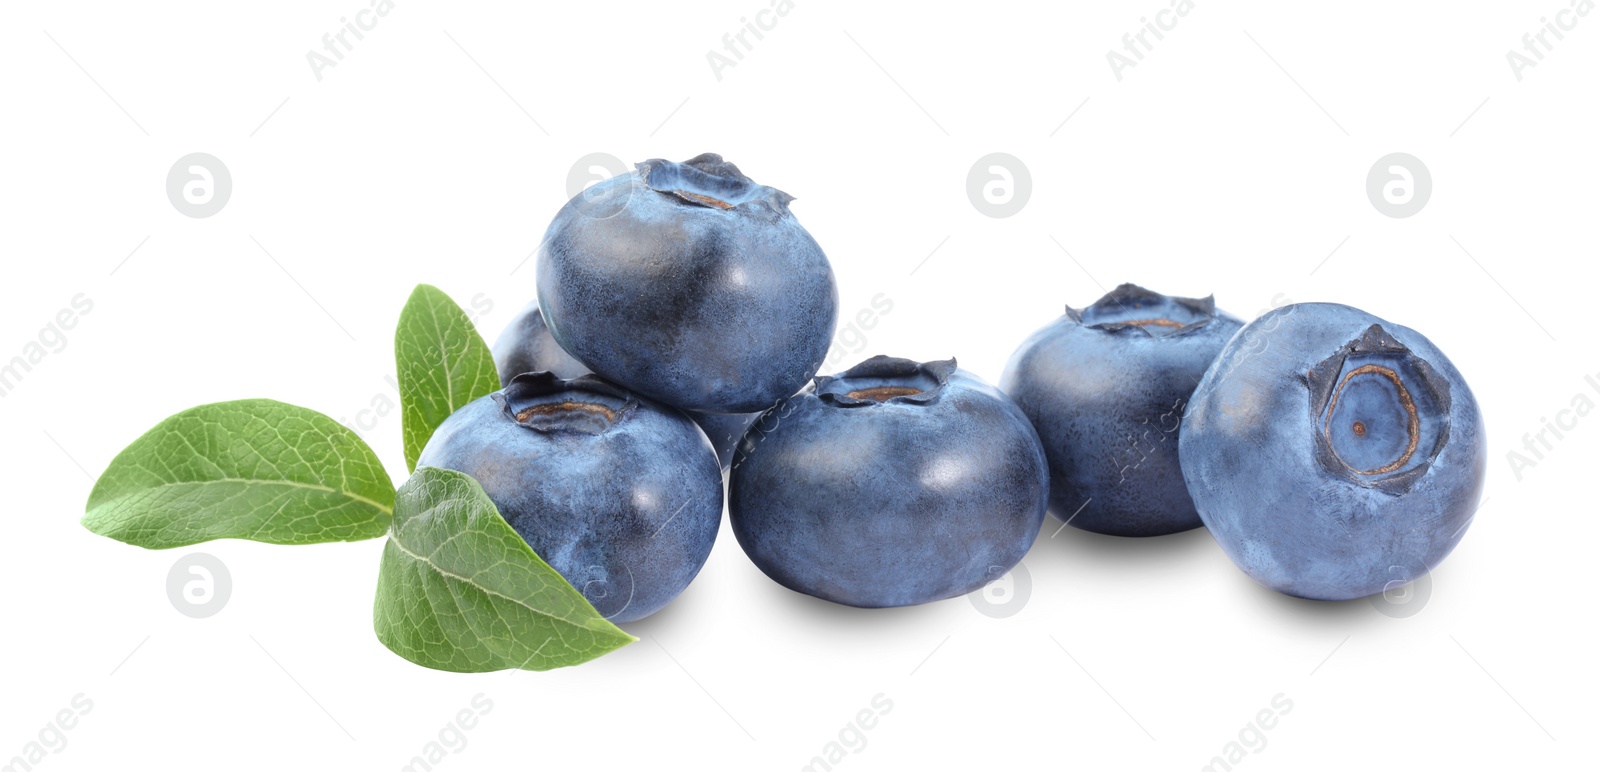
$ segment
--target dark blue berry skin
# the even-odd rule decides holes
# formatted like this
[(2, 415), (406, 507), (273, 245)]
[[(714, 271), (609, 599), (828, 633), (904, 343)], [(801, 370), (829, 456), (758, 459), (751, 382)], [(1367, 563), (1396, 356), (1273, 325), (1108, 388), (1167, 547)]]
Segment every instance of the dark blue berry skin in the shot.
[(516, 375), (533, 372), (550, 372), (563, 379), (574, 379), (592, 371), (565, 351), (550, 335), (536, 300), (524, 307), (499, 335), (492, 347), (492, 354), (503, 386), (508, 384)]
[(729, 471), (736, 451), (745, 433), (760, 416), (761, 412), (730, 414), (703, 413), (688, 411), (686, 413), (705, 433), (715, 449), (724, 472)]
[(422, 452), (417, 465), (452, 469), (475, 477), (512, 527), (554, 569), (581, 591), (602, 615), (618, 623), (641, 619), (666, 605), (689, 585), (709, 554), (719, 527), (723, 502), (722, 476), (714, 452), (704, 434), (680, 411), (636, 395), (592, 375), (564, 381), (547, 372), (517, 375), (505, 389), (471, 402), (442, 423)]
[(1211, 363), (1243, 322), (1216, 309), (1212, 298), (1197, 299), (1165, 296), (1125, 283), (1089, 307), (1073, 309), (1029, 337), (1010, 358), (1000, 385), (1030, 419), (1041, 437), (1051, 474), (1050, 512), (1072, 526), (1097, 533), (1125, 536), (1157, 536), (1189, 530), (1202, 525), (1180, 471), (1177, 439), (1186, 401)]
[(1459, 541), (1476, 511), (1484, 482), (1487, 449), (1482, 418), (1472, 392), (1450, 360), (1420, 333), (1341, 304), (1309, 303), (1280, 307), (1246, 326), (1227, 346), (1194, 393), (1184, 417), (1179, 443), (1183, 471), (1202, 519), (1229, 557), (1255, 581), (1283, 593), (1311, 599), (1342, 600), (1372, 595), (1415, 580), (1438, 565)]
[(564, 349), (595, 372), (631, 390), (685, 410), (718, 413), (756, 413), (795, 393), (813, 376), (824, 359), (834, 331), (838, 301), (833, 272), (821, 248), (789, 211), (790, 195), (754, 182), (713, 153), (679, 163), (656, 159), (639, 164), (634, 172), (598, 183), (569, 201), (551, 222), (538, 255), (538, 299), (551, 332)]
[[(572, 379), (592, 372), (564, 351), (550, 334), (536, 301), (529, 304), (509, 323), (496, 340), (492, 352), (502, 384), (507, 386), (513, 377), (521, 373), (548, 371), (563, 379)], [(714, 414), (684, 411), (703, 430), (714, 446), (724, 472), (728, 470), (735, 449), (744, 432), (761, 413), (727, 414)]]
[(855, 607), (888, 607), (918, 604), (969, 593), (1012, 568), (1024, 556), (1038, 534), (1045, 513), (1048, 481), (1044, 457), (1034, 430), (1020, 410), (998, 390), (955, 366), (955, 361), (921, 363), (876, 356), (839, 375), (817, 378), (812, 386), (766, 412), (744, 436), (730, 478), (730, 517), (735, 536), (755, 564), (772, 579), (795, 591)]

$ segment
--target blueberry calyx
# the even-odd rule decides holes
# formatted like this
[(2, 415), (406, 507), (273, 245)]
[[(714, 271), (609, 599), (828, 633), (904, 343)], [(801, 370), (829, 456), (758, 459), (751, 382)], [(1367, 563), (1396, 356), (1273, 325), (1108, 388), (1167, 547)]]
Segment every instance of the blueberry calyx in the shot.
[(815, 378), (815, 391), (822, 402), (839, 407), (858, 407), (891, 403), (910, 404), (928, 404), (936, 401), (957, 367), (955, 358), (920, 363), (909, 359), (877, 355), (860, 363), (841, 374)]
[(1306, 374), (1312, 427), (1316, 435), (1317, 459), (1324, 469), (1355, 484), (1398, 495), (1406, 492), (1423, 476), (1449, 437), (1450, 394), (1448, 381), (1426, 361), (1416, 356), (1378, 324), (1372, 325)]
[(537, 431), (551, 433), (563, 431), (594, 435), (604, 434), (638, 408), (639, 402), (631, 393), (595, 375), (585, 375), (572, 379), (562, 379), (549, 371), (518, 374), (501, 390), (490, 395), (506, 417), (520, 426)]
[(720, 210), (732, 210), (753, 202), (763, 203), (777, 213), (785, 213), (794, 197), (780, 190), (756, 183), (741, 172), (737, 166), (714, 153), (706, 153), (680, 163), (659, 159), (651, 159), (636, 165), (636, 174), (646, 187), (663, 194), (676, 197), (683, 204)]
[(1218, 317), (1213, 296), (1190, 298), (1163, 295), (1130, 283), (1123, 283), (1093, 304), (1081, 309), (1066, 307), (1066, 315), (1080, 325), (1113, 334), (1130, 334), (1148, 337), (1173, 337), (1190, 334), (1205, 327)]

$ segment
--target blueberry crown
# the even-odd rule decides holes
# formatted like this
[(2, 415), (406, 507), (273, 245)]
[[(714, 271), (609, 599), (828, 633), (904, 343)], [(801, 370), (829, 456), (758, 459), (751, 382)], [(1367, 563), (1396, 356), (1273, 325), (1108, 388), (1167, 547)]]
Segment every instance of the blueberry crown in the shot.
[(714, 153), (706, 153), (680, 163), (659, 159), (651, 159), (636, 165), (636, 176), (650, 189), (676, 198), (687, 205), (723, 210), (737, 209), (748, 203), (759, 202), (780, 213), (787, 212), (787, 206), (795, 198), (778, 189), (758, 184), (740, 172), (737, 166)]
[(508, 419), (526, 428), (546, 433), (571, 432), (600, 435), (628, 417), (639, 405), (638, 399), (626, 390), (596, 375), (588, 374), (572, 379), (562, 379), (549, 371), (518, 374), (501, 390), (490, 395)]
[(1190, 298), (1163, 295), (1130, 283), (1123, 283), (1091, 305), (1082, 309), (1066, 307), (1066, 316), (1083, 326), (1112, 333), (1139, 335), (1150, 337), (1170, 337), (1188, 334), (1203, 328), (1217, 318), (1214, 297)]
[(940, 361), (918, 362), (908, 359), (878, 355), (864, 361), (844, 372), (833, 376), (820, 376), (815, 381), (815, 392), (824, 403), (842, 407), (858, 407), (889, 403), (924, 404), (936, 401), (957, 367), (955, 358)]

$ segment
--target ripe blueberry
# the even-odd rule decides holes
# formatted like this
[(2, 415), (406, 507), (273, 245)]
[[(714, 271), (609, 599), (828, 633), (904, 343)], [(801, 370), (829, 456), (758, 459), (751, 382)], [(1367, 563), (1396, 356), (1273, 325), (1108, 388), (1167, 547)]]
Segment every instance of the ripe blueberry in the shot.
[(735, 536), (756, 565), (776, 582), (799, 592), (857, 607), (887, 607), (922, 603), (968, 593), (1009, 570), (1024, 556), (1040, 530), (1046, 506), (1048, 476), (1038, 437), (1024, 415), (1006, 396), (950, 361), (920, 363), (879, 355), (837, 376), (816, 378), (812, 386), (766, 412), (744, 436), (730, 478), (730, 516)]
[(634, 172), (597, 183), (568, 202), (550, 224), (538, 256), (538, 298), (550, 331), (563, 348), (595, 372), (638, 393), (689, 411), (743, 413), (761, 411), (796, 392), (818, 369), (830, 344), (838, 311), (834, 274), (821, 248), (791, 214), (789, 194), (756, 183), (713, 153), (679, 163), (656, 159), (639, 164)]
[(1344, 305), (1311, 303), (1283, 306), (1244, 327), (1226, 347), (1193, 394), (1179, 439), (1182, 469), (1202, 519), (1229, 557), (1255, 581), (1283, 593), (1312, 599), (1339, 600), (1371, 595), (1410, 582), (1436, 566), (1456, 545), (1476, 512), (1486, 468), (1486, 440), (1477, 401), (1451, 361), (1420, 333)]
[(547, 372), (517, 374), (506, 388), (469, 403), (442, 423), (421, 453), (418, 465), (448, 468), (474, 476), (508, 522), (548, 564), (581, 591), (602, 615), (616, 622), (634, 621), (659, 610), (686, 588), (708, 556), (719, 527), (723, 502), (722, 477), (713, 451), (704, 434), (678, 410), (638, 396), (592, 375), (565, 381)]
[(1099, 533), (1126, 536), (1156, 536), (1192, 529), (1202, 525), (1180, 473), (1177, 440), (1181, 418), (1192, 390), (1230, 337), (1243, 325), (1241, 321), (1216, 309), (1212, 298), (1197, 299), (1165, 296), (1125, 283), (1084, 309), (1073, 309), (1029, 337), (1010, 358), (1000, 385), (1029, 418), (1040, 435), (1051, 472), (1051, 513), (1075, 527)]

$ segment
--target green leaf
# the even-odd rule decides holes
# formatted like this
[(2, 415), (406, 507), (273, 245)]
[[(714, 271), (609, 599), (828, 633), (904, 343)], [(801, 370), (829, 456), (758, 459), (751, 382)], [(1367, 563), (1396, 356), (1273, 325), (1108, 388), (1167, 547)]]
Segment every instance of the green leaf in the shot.
[(277, 544), (300, 544), (367, 539), (383, 535), (391, 520), (395, 493), (390, 479), (373, 451), (352, 431), (321, 413), (271, 400), (257, 399), (202, 405), (169, 417), (123, 450), (96, 483), (87, 504), (83, 525), (96, 533), (142, 547), (160, 549), (184, 546), (219, 538), (239, 538)]
[(456, 471), (423, 467), (398, 491), (394, 522), (382, 557), (374, 613), (375, 632), (382, 643), (400, 656), (426, 667), (457, 672), (484, 672), (508, 669), (545, 670), (582, 663), (637, 640), (606, 621), (576, 589), (544, 562), (506, 522), (475, 479)]
[(398, 382), (400, 391), (404, 448), (408, 470), (415, 470), (418, 457), (435, 430), (447, 417), (468, 403), (501, 388), (491, 352), (466, 314), (441, 290), (426, 284), (417, 286), (402, 311), (395, 337)]

